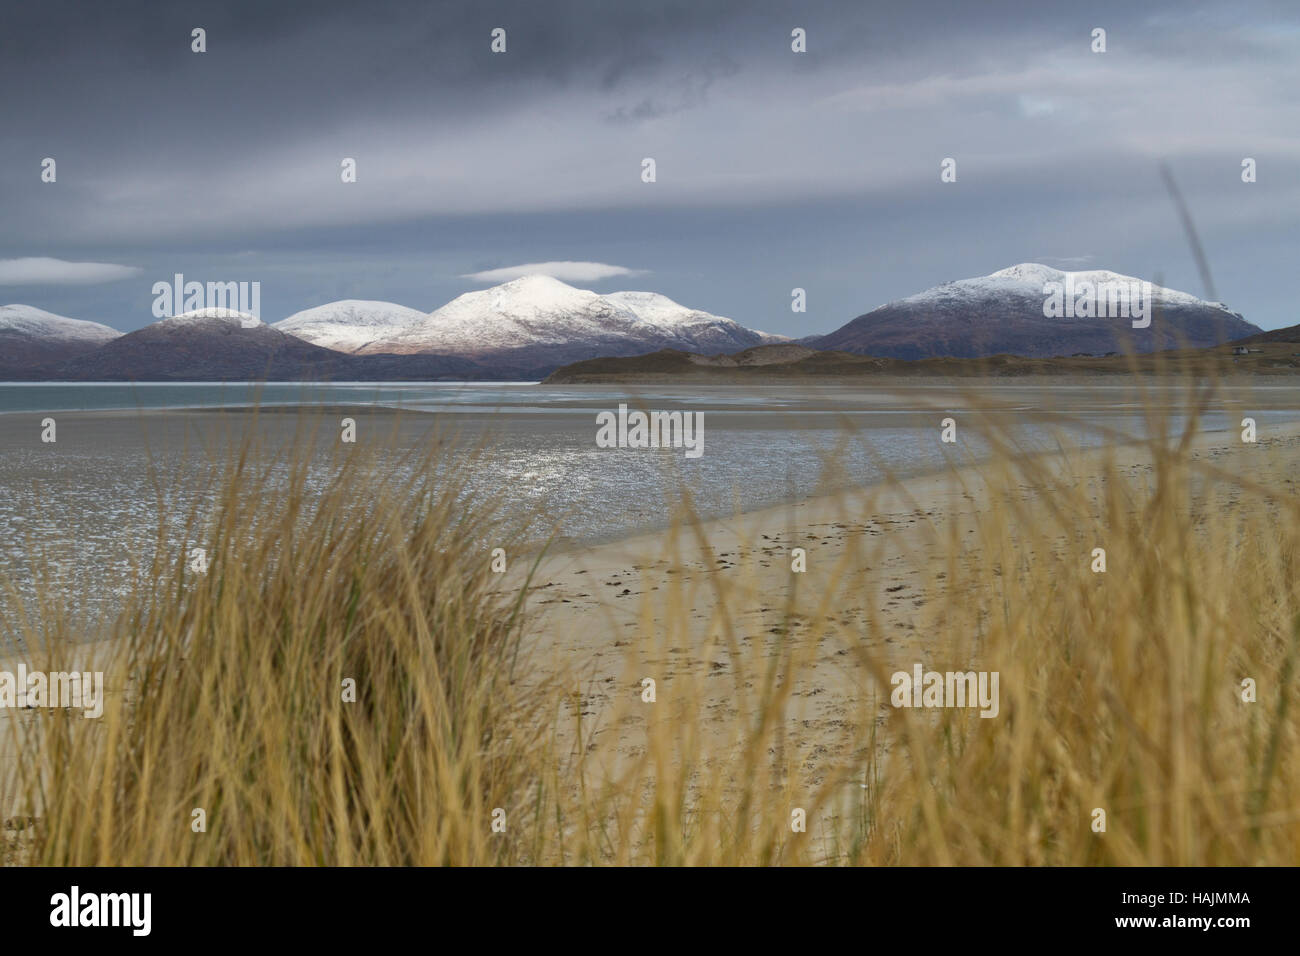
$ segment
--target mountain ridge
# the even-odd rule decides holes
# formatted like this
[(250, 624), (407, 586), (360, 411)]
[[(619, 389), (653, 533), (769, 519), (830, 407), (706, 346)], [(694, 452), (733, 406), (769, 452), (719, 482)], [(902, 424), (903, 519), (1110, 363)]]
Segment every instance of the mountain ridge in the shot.
[(789, 366), (792, 360), (821, 368), (827, 363), (800, 352), (812, 350), (898, 360), (1016, 355), (1026, 358), (1152, 351), (1179, 344), (1200, 347), (1256, 336), (1285, 336), (1285, 329), (1266, 334), (1224, 305), (1147, 284), (1153, 316), (1150, 329), (1132, 328), (1129, 319), (1064, 318), (1044, 315), (1047, 284), (1063, 282), (1067, 290), (1141, 281), (1106, 269), (1069, 273), (1036, 263), (1022, 263), (985, 276), (945, 283), (866, 312), (830, 333), (794, 340), (749, 329), (730, 319), (685, 306), (659, 293), (634, 291), (599, 294), (538, 274), (463, 294), (429, 313), (381, 300), (341, 300), (306, 309), (270, 325), (241, 313), (207, 309), (166, 317), (125, 335), (109, 327), (46, 313), (29, 306), (0, 306), (0, 366), (8, 377), (29, 380), (215, 380), (266, 378), (537, 380), (581, 362), (672, 353), (718, 358), (718, 367)]

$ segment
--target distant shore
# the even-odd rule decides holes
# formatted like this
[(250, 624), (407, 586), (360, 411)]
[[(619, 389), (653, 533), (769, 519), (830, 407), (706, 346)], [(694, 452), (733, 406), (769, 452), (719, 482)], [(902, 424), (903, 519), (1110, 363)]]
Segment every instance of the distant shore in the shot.
[(1208, 379), (1246, 380), (1267, 376), (1289, 377), (1300, 373), (1300, 343), (1272, 339), (1246, 345), (1235, 343), (1210, 348), (1152, 352), (1135, 355), (1116, 354), (1039, 358), (1003, 354), (971, 358), (940, 357), (908, 359), (886, 358), (835, 351), (822, 351), (791, 344), (758, 346), (733, 355), (707, 356), (671, 350), (627, 358), (598, 358), (574, 363), (554, 371), (542, 384), (744, 384), (827, 381), (863, 384), (878, 379), (934, 384), (976, 380), (1016, 380), (1082, 382), (1099, 377), (1167, 379), (1173, 381)]

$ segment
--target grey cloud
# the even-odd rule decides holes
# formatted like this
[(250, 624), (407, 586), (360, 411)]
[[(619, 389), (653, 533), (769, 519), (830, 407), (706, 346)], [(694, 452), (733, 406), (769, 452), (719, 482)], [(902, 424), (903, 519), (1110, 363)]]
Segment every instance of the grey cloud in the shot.
[(95, 262), (73, 262), (47, 257), (24, 257), (11, 259), (0, 259), (0, 285), (84, 285), (120, 281), (140, 274), (142, 270), (137, 267)]
[(466, 274), (459, 277), (476, 281), (496, 284), (529, 275), (544, 275), (568, 282), (594, 282), (610, 278), (642, 275), (646, 271), (598, 262), (576, 261), (554, 261), (550, 262), (535, 262), (505, 267), (494, 268)]

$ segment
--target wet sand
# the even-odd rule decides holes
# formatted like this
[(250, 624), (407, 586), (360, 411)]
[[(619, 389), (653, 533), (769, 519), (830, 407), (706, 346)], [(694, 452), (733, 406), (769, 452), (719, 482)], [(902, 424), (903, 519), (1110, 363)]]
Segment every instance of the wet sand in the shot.
[[(611, 757), (613, 774), (644, 753), (648, 709), (638, 705), (645, 676), (656, 680), (659, 699), (672, 698), (674, 682), (687, 684), (705, 732), (734, 735), (740, 706), (732, 648), (760, 646), (768, 659), (792, 652), (807, 662), (786, 711), (790, 743), (807, 756), (806, 779), (819, 784), (824, 766), (843, 765), (847, 752), (866, 737), (863, 722), (878, 718), (881, 688), (850, 648), (865, 643), (894, 669), (909, 669), (926, 655), (939, 627), (952, 542), (975, 534), (976, 516), (995, 495), (1030, 503), (1035, 493), (994, 466), (976, 465), (740, 514), (735, 517), (545, 556), (533, 576), (528, 597), (530, 657), (581, 699), (581, 741)], [(1200, 434), (1195, 440), (1192, 458), (1269, 484), (1300, 472), (1300, 424), (1272, 427), (1253, 445), (1243, 444), (1238, 431)], [(1057, 474), (1086, 477), (1108, 451), (1095, 449), (1042, 458)], [(1139, 479), (1152, 471), (1150, 449), (1137, 445), (1111, 450), (1120, 473)], [(511, 570), (508, 590), (519, 587), (531, 563), (520, 559)], [(792, 548), (806, 549), (806, 572), (792, 572)], [(754, 674), (739, 675), (750, 686)]]

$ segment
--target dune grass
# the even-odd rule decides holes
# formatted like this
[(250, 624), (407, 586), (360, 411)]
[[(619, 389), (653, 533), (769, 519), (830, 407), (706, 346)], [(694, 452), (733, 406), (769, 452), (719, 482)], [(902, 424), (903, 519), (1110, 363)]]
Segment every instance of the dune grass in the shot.
[[(510, 667), (519, 639), (518, 604), (488, 594), (488, 567), (465, 544), (483, 536), (489, 510), (461, 508), (455, 475), (435, 474), (436, 447), (413, 471), (421, 476), (403, 488), (377, 472), (363, 451), (336, 452), (322, 471), (311, 435), (304, 433), (290, 450), (269, 453), (248, 437), (211, 476), (211, 506), (185, 515), (160, 515), (158, 559), (144, 569), (101, 659), (117, 694), (102, 719), (90, 720), (51, 710), (32, 733), (16, 718), (6, 730), (19, 761), (0, 793), (38, 819), (20, 848), (23, 861), (56, 864), (399, 864), (486, 861), (499, 855), (487, 832), (463, 822), (487, 814), (490, 795), (508, 786), (537, 722), (529, 720), (533, 705), (510, 690)], [(207, 570), (195, 571), (190, 550), (168, 547), (167, 527), (183, 521), (187, 540), (206, 550)], [(69, 653), (66, 634), (46, 634), (50, 668)]]
[[(330, 452), (324, 481), (308, 440), (271, 454), (246, 442), (213, 472), (211, 507), (159, 521), (186, 523), (188, 540), (207, 548), (207, 573), (191, 571), (188, 554), (161, 546), (115, 625), (104, 668), (117, 692), (99, 721), (50, 710), (5, 720), (10, 754), (0, 791), (14, 822), (6, 833), (9, 862), (76, 865), (757, 864), (1293, 864), (1300, 856), (1300, 804), (1296, 657), (1300, 649), (1300, 512), (1284, 476), (1256, 467), (1220, 471), (1192, 455), (1195, 418), (1185, 434), (1155, 433), (1149, 472), (1123, 468), (1113, 455), (1067, 461), (1023, 455), (989, 425), (998, 456), (980, 471), (985, 494), (970, 533), (936, 525), (930, 533), (941, 548), (923, 636), (926, 667), (1000, 672), (1000, 714), (988, 720), (969, 710), (890, 707), (890, 674), (900, 666), (871, 640), (886, 629), (859, 573), (880, 544), (860, 535), (824, 588), (809, 588), (792, 572), (786, 593), (762, 597), (785, 608), (788, 627), (747, 635), (740, 613), (758, 595), (746, 581), (718, 586), (718, 614), (702, 629), (685, 584), (659, 593), (633, 633), (608, 634), (593, 615), (591, 641), (626, 640), (627, 673), (602, 727), (642, 714), (641, 747), (616, 754), (611, 733), (590, 733), (566, 663), (536, 658), (521, 590), (490, 571), (491, 542), (510, 540), (490, 508), (460, 500), (455, 474), (426, 466), (404, 487), (357, 452)], [(861, 680), (832, 760), (813, 776), (789, 728), (802, 715), (798, 687), (816, 656), (845, 651)], [(721, 721), (702, 712), (708, 673), (677, 673), (647, 705), (638, 684), (646, 661), (680, 641), (715, 642), (727, 656), (730, 708)], [(707, 525), (689, 520), (667, 537), (672, 554), (710, 554)], [(72, 636), (34, 612), (26, 626), (43, 634), (52, 668)], [(878, 489), (842, 495), (845, 522), (873, 515)], [(869, 612), (864, 626), (846, 626), (832, 612), (858, 596)], [(1106, 573), (1093, 572), (1095, 547), (1106, 549)], [(803, 833), (790, 826), (796, 808), (807, 816)], [(1254, 680), (1256, 700), (1243, 701), (1244, 679)], [(1105, 810), (1106, 831), (1094, 830), (1095, 810)]]

